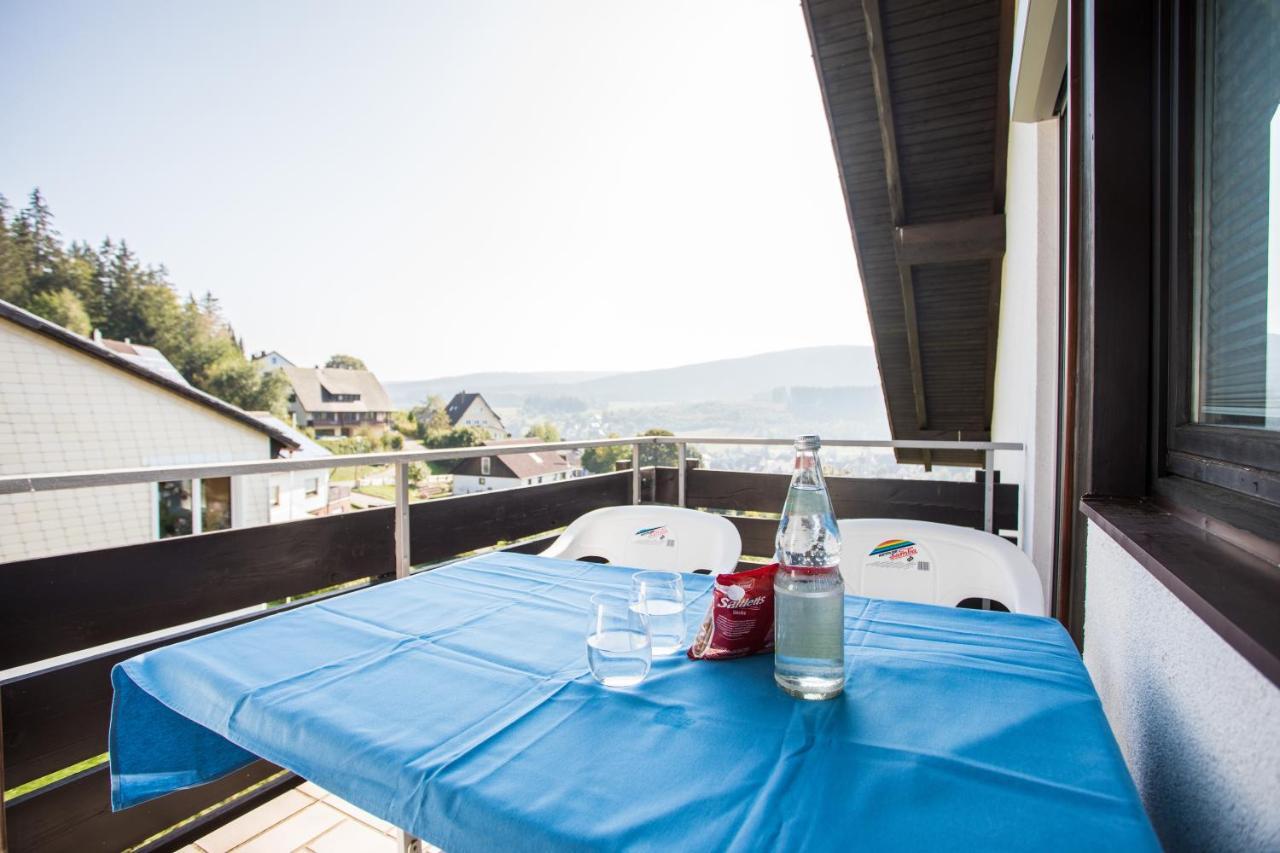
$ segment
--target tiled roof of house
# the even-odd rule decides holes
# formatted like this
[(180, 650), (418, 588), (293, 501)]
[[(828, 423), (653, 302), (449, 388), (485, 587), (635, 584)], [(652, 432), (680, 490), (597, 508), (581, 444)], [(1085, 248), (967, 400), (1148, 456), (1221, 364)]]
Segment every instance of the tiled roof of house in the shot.
[[(493, 457), (495, 461), (509, 470), (511, 476), (521, 479), (527, 479), (535, 476), (572, 471), (576, 466), (566, 450), (550, 451), (506, 453), (498, 453)], [(481, 470), (479, 458), (462, 460), (455, 468), (453, 474), (479, 476)], [(486, 441), (484, 446), (500, 447), (505, 444), (527, 444), (533, 440), (526, 438)], [(491, 469), (490, 476), (501, 477), (502, 473)]]
[[(374, 374), (366, 370), (352, 370), (332, 368), (303, 368), (287, 366), (280, 368), (291, 384), (301, 406), (308, 412), (391, 412), (394, 408), (385, 390)], [(324, 390), (331, 395), (358, 395), (360, 399), (351, 401), (324, 400)]]
[(203, 406), (253, 429), (266, 434), (284, 448), (295, 449), (298, 444), (286, 434), (264, 423), (243, 410), (207, 393), (164, 375), (138, 361), (129, 358), (7, 302), (0, 300), (0, 318), (80, 352), (168, 391)]

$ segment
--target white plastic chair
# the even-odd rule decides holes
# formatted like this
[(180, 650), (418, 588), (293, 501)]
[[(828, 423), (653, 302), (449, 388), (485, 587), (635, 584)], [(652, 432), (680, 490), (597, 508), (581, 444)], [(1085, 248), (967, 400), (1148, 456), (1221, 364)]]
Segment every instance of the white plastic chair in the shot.
[(1007, 540), (987, 532), (927, 521), (888, 519), (855, 519), (838, 521), (842, 541), (841, 567), (847, 591), (853, 594), (954, 607), (967, 599), (987, 599), (998, 602), (1014, 613), (1046, 615), (1040, 575), (1027, 555)]
[(573, 522), (541, 556), (565, 559), (592, 559), (629, 567), (651, 570), (680, 571), (709, 570), (713, 573), (733, 571), (741, 554), (741, 538), (733, 524), (723, 517), (684, 508), (657, 506), (622, 506), (604, 508), (587, 513)]

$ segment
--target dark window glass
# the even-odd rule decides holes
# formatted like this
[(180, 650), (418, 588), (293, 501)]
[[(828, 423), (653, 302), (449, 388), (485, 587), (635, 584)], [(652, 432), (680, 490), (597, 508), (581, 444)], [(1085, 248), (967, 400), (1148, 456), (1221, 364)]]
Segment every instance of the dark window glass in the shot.
[(1197, 101), (1195, 288), (1195, 345), (1194, 416), (1200, 423), (1280, 430), (1280, 116), (1280, 9), (1273, 0), (1212, 0), (1202, 5), (1199, 22), (1200, 89)]
[(231, 481), (229, 477), (202, 480), (202, 532), (208, 532), (228, 529), (232, 526)]
[(167, 481), (158, 483), (158, 499), (159, 519), (158, 532), (159, 538), (188, 535), (193, 532), (192, 521), (192, 480)]

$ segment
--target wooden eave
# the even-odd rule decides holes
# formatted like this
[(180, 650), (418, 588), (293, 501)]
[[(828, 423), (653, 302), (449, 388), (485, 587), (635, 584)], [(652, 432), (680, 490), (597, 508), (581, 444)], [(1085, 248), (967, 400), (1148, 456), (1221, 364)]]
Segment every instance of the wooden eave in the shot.
[[(1008, 85), (1013, 19), (1013, 0), (803, 0), (802, 4), (833, 143), (876, 350), (893, 438), (986, 440), (990, 437), (999, 304), (1004, 247), (1004, 192), (1008, 131)], [(978, 465), (982, 455), (969, 452), (898, 450), (897, 460), (904, 463)]]

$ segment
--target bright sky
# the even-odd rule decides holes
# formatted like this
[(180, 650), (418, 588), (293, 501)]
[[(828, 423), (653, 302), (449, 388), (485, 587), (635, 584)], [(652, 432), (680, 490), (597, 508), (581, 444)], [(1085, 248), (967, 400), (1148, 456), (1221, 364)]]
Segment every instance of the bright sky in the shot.
[(65, 238), (125, 237), (146, 262), (164, 263), (182, 291), (214, 291), (250, 350), (273, 349), (306, 366), (339, 351), (361, 356), (383, 379), (410, 379), (485, 370), (640, 370), (807, 345), (870, 342), (852, 245), (802, 15), (796, 0), (416, 2), (0, 2), (0, 189), (17, 208), (36, 184), (48, 197)]

